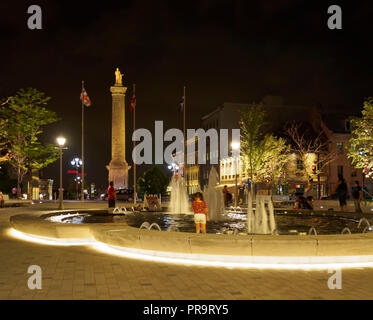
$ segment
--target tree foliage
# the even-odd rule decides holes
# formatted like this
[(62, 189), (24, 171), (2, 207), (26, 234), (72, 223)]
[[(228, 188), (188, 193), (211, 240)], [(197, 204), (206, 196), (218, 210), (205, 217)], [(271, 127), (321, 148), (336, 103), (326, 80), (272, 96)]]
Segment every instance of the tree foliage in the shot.
[[(8, 119), (0, 117), (0, 163), (5, 161), (9, 160), (9, 156), (7, 150), (7, 136), (6, 127), (8, 120)], [(1, 111), (1, 106), (5, 105), (8, 102), (6, 101), (0, 104), (0, 109)]]
[(32, 88), (25, 89), (20, 89), (15, 95), (8, 98), (3, 105), (0, 111), (0, 118), (6, 121), (4, 126), (5, 130), (6, 144), (8, 151), (9, 163), (16, 169), (17, 175), (17, 183), (18, 189), (26, 173), (32, 174), (32, 171), (40, 169), (55, 161), (59, 155), (52, 145), (44, 145), (39, 141), (39, 137), (42, 132), (44, 126), (59, 120), (55, 112), (47, 109), (47, 104), (50, 99), (44, 93)]
[(15, 186), (17, 182), (12, 176), (11, 178), (10, 171), (9, 173), (11, 167), (10, 164), (5, 162), (6, 163), (2, 163), (0, 167), (0, 191), (1, 191), (6, 194), (11, 194), (12, 192), (12, 188), (15, 187)]
[(364, 174), (368, 177), (373, 177), (373, 97), (369, 97), (363, 104), (362, 117), (360, 118), (351, 119), (351, 137), (349, 141), (348, 152), (348, 157), (352, 159), (352, 164), (357, 168), (363, 169)]
[(286, 143), (285, 139), (276, 137), (272, 135), (267, 135), (265, 141), (265, 150), (263, 164), (264, 162), (264, 176), (270, 180), (274, 184), (281, 184), (281, 180), (285, 177), (285, 171), (286, 165), (289, 159), (290, 146)]
[(167, 187), (169, 183), (169, 179), (157, 166), (153, 166), (153, 167), (145, 172), (143, 176), (138, 179), (137, 184), (137, 189), (138, 193), (142, 196), (145, 194), (162, 194), (166, 192)]
[(6, 126), (7, 120), (3, 119), (0, 119), (0, 163), (5, 161), (9, 160), (9, 158), (6, 146), (7, 142), (6, 135)]
[(259, 182), (269, 178), (274, 183), (283, 175), (289, 149), (284, 139), (276, 137), (268, 132), (268, 127), (265, 118), (266, 115), (261, 104), (252, 104), (247, 108), (241, 110), (240, 126), (241, 130), (241, 150), (243, 162), (243, 168), (248, 174), (252, 182)]
[(312, 180), (316, 175), (322, 173), (330, 163), (336, 159), (337, 153), (329, 150), (329, 143), (325, 133), (321, 131), (314, 136), (309, 135), (307, 131), (301, 129), (301, 124), (297, 123), (289, 123), (285, 130), (287, 134), (292, 141), (293, 146), (292, 150), (296, 155), (297, 157), (302, 163), (303, 170), (300, 172), (308, 182)]

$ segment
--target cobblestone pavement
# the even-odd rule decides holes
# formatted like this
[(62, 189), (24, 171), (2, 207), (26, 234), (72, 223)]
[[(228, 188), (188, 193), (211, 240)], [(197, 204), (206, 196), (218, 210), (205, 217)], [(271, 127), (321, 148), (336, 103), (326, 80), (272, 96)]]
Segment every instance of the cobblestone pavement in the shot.
[[(373, 299), (373, 268), (346, 269), (342, 270), (342, 289), (329, 290), (327, 282), (330, 275), (327, 270), (319, 271), (238, 269), (185, 266), (141, 261), (112, 256), (94, 251), (91, 247), (79, 246), (73, 247), (51, 246), (27, 242), (9, 237), (7, 233), (9, 226), (9, 217), (14, 214), (56, 208), (56, 203), (34, 205), (26, 208), (0, 208), (0, 299), (186, 299), (336, 299)], [(27, 270), (29, 266), (34, 264), (42, 267), (42, 290), (30, 290), (27, 286), (28, 275)], [(66, 203), (66, 207), (79, 207), (83, 204)], [(104, 203), (89, 204), (104, 207)]]

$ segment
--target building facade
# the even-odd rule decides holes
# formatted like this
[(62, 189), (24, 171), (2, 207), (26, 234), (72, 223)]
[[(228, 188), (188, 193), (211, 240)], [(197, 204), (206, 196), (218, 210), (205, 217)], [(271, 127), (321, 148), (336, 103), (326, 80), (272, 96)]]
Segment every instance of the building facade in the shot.
[[(261, 102), (267, 114), (272, 132), (278, 136), (284, 136), (284, 127), (286, 123), (292, 121), (305, 124), (306, 129), (316, 136), (322, 132), (325, 137), (327, 149), (323, 151), (334, 155), (334, 159), (320, 170), (318, 160), (323, 154), (308, 153), (305, 161), (300, 160), (295, 152), (291, 152), (286, 167), (286, 173), (281, 182), (274, 186), (268, 182), (259, 183), (259, 187), (263, 193), (268, 193), (280, 195), (287, 195), (303, 193), (316, 199), (330, 196), (335, 190), (339, 174), (343, 175), (349, 187), (350, 194), (355, 179), (368, 190), (372, 190), (372, 181), (364, 178), (362, 170), (354, 168), (347, 156), (347, 147), (350, 136), (349, 115), (322, 114), (319, 108), (315, 106), (284, 105), (281, 97), (271, 96), (265, 96)], [(239, 128), (240, 109), (248, 107), (248, 104), (224, 103), (212, 112), (201, 119), (203, 129), (215, 128), (219, 130), (225, 128), (230, 129)], [(219, 160), (219, 165), (215, 165), (220, 177), (220, 185), (226, 185), (232, 189), (235, 185), (237, 176), (237, 183), (248, 183), (248, 176), (242, 167), (242, 158), (233, 157), (230, 153), (227, 157)], [(201, 165), (199, 169), (200, 183), (202, 187), (208, 183), (208, 175), (212, 165), (208, 160), (206, 165)], [(315, 169), (315, 174), (311, 173), (313, 169)], [(220, 150), (216, 150), (218, 156)]]
[(349, 194), (351, 194), (351, 190), (355, 181), (359, 181), (360, 186), (362, 186), (370, 193), (372, 193), (372, 188), (373, 184), (372, 179), (365, 179), (362, 169), (355, 169), (347, 155), (348, 151), (348, 144), (351, 134), (350, 121), (352, 117), (347, 115), (326, 115), (322, 117), (321, 123), (321, 127), (327, 135), (329, 140), (330, 151), (336, 154), (335, 160), (328, 165), (328, 187), (331, 193), (335, 190), (339, 175), (342, 175), (346, 181), (349, 189)]

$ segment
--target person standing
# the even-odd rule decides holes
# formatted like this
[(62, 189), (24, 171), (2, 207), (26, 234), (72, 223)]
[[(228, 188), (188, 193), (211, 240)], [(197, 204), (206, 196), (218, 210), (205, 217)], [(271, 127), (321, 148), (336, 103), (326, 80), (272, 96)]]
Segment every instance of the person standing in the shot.
[(17, 193), (17, 189), (18, 188), (14, 187), (12, 189), (12, 198), (15, 199), (16, 199)]
[(195, 195), (194, 200), (192, 203), (192, 208), (194, 212), (194, 220), (196, 227), (196, 233), (200, 233), (200, 228), (202, 227), (204, 235), (206, 232), (206, 221), (209, 221), (208, 210), (206, 203), (203, 200), (203, 196), (201, 192), (197, 192)]
[(3, 208), (4, 207), (5, 199), (4, 201), (4, 196), (2, 192), (0, 192), (0, 207)]
[(347, 202), (347, 185), (342, 175), (338, 175), (338, 180), (336, 188), (336, 192), (339, 200), (341, 211), (345, 211), (346, 210)]
[(244, 204), (245, 191), (245, 188), (242, 182), (241, 181), (239, 188), (239, 199), (238, 197), (239, 203), (237, 204), (242, 205)]
[(227, 195), (228, 193), (228, 188), (226, 184), (223, 188), (222, 193), (223, 193), (224, 205), (226, 208), (228, 205)]
[(109, 186), (107, 190), (108, 196), (108, 204), (109, 208), (115, 208), (116, 194), (116, 190), (115, 190), (113, 181), (110, 181)]
[(362, 213), (362, 211), (360, 205), (362, 197), (362, 189), (359, 184), (359, 181), (356, 180), (354, 183), (354, 187), (352, 189), (352, 195), (354, 200), (355, 210), (356, 213)]

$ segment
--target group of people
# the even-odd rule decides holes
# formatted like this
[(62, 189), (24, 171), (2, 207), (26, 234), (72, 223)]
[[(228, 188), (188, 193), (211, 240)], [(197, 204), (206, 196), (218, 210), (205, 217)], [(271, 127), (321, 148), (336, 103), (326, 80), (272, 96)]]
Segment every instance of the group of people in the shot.
[[(5, 205), (5, 196), (1, 191), (0, 193), (0, 208), (3, 208)], [(12, 189), (12, 198), (15, 199), (17, 198), (17, 188), (15, 187), (13, 188)]]
[(313, 208), (313, 200), (312, 196), (309, 196), (305, 197), (302, 195), (299, 195), (295, 201), (295, 205), (294, 208), (299, 209), (305, 209), (312, 210)]
[[(342, 211), (346, 211), (347, 203), (348, 191), (347, 184), (345, 180), (342, 175), (338, 175), (338, 181), (336, 187), (335, 192), (338, 198), (341, 210)], [(362, 196), (362, 189), (359, 183), (360, 182), (356, 180), (352, 189), (352, 196), (354, 201), (355, 211), (355, 212), (360, 213), (362, 212), (360, 204), (361, 204)]]
[[(228, 187), (226, 184), (223, 188), (223, 193), (224, 203), (225, 207), (232, 205), (234, 199), (232, 193), (229, 192)], [(244, 183), (243, 185), (242, 181), (238, 187), (238, 199), (237, 204), (239, 205), (243, 205), (245, 201), (245, 197), (247, 192)]]

